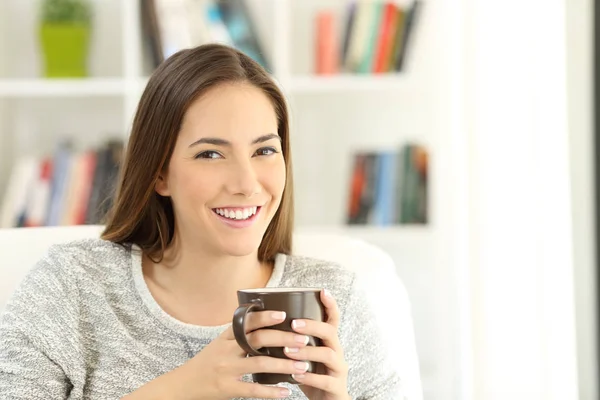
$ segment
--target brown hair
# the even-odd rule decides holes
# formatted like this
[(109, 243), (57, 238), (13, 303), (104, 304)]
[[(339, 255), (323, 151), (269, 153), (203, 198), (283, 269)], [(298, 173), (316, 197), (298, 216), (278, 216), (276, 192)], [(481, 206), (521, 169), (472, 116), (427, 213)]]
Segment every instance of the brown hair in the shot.
[(165, 250), (173, 240), (175, 224), (174, 212), (170, 198), (161, 196), (155, 192), (155, 184), (160, 174), (168, 166), (185, 112), (195, 100), (217, 85), (228, 83), (247, 82), (262, 90), (271, 100), (278, 119), (278, 133), (282, 140), (282, 150), (286, 168), (286, 184), (280, 205), (265, 233), (258, 252), (259, 261), (271, 261), (277, 253), (290, 254), (292, 243), (293, 217), (293, 190), (288, 111), (284, 96), (267, 72), (254, 60), (233, 48), (216, 44), (207, 44), (195, 48), (179, 51), (161, 64), (152, 75), (142, 95), (137, 109), (119, 178), (114, 205), (108, 214), (105, 229), (101, 237), (106, 240), (125, 245), (136, 244), (150, 257), (161, 260)]

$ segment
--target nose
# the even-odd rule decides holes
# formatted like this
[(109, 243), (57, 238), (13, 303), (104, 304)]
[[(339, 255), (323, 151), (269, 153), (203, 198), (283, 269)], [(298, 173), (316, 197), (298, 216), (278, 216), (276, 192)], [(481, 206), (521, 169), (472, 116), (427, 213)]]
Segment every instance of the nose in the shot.
[(261, 185), (259, 181), (256, 169), (250, 160), (239, 160), (231, 164), (230, 172), (226, 184), (227, 192), (232, 195), (242, 195), (245, 197), (250, 198), (255, 195), (260, 193), (262, 189)]

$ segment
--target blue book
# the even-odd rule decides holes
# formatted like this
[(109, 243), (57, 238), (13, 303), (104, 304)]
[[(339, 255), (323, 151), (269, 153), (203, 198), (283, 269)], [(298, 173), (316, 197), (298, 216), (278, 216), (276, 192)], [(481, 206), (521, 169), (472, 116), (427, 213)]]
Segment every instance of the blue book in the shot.
[(222, 19), (227, 28), (236, 48), (250, 57), (263, 66), (266, 70), (270, 72), (270, 66), (265, 56), (264, 52), (258, 39), (257, 32), (254, 26), (248, 9), (247, 9), (244, 1), (219, 0), (217, 3)]
[(380, 153), (378, 156), (379, 160), (376, 187), (375, 204), (373, 218), (373, 224), (380, 226), (385, 226), (393, 224), (395, 220), (396, 189), (395, 185), (396, 181), (397, 164), (397, 153), (392, 151)]
[(50, 198), (46, 224), (48, 226), (55, 226), (60, 225), (66, 193), (68, 189), (68, 180), (71, 163), (71, 145), (67, 142), (63, 142), (58, 147), (54, 157), (53, 167), (53, 171), (50, 190)]

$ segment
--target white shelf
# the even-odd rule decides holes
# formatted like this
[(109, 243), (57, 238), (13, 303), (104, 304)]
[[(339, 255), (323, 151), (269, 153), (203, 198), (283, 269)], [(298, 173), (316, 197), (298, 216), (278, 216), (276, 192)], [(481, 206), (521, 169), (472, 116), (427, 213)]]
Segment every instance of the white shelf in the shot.
[(433, 229), (430, 225), (405, 224), (407, 225), (378, 226), (364, 225), (349, 225), (315, 226), (298, 226), (297, 230), (301, 232), (304, 231), (318, 232), (328, 234), (342, 234), (367, 240), (380, 241), (402, 240), (402, 238), (406, 238), (412, 241), (416, 239), (427, 239), (431, 237)]
[(85, 97), (108, 96), (119, 96), (124, 95), (126, 86), (124, 80), (119, 78), (84, 78), (80, 79), (0, 79), (0, 98), (20, 98), (43, 97)]
[(407, 80), (403, 75), (397, 74), (367, 75), (359, 75), (341, 74), (339, 75), (322, 76), (316, 75), (292, 76), (287, 84), (283, 84), (289, 92), (296, 93), (319, 93), (336, 92), (359, 91), (396, 91), (408, 88)]

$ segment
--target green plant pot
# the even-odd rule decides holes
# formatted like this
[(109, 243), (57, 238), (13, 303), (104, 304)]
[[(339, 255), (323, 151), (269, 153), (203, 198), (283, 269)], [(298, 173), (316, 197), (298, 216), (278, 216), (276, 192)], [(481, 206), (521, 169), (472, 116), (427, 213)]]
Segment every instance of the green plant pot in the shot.
[(51, 23), (43, 23), (40, 28), (40, 40), (44, 65), (44, 73), (46, 77), (84, 77), (88, 76), (87, 66), (90, 32), (90, 26), (85, 24)]

